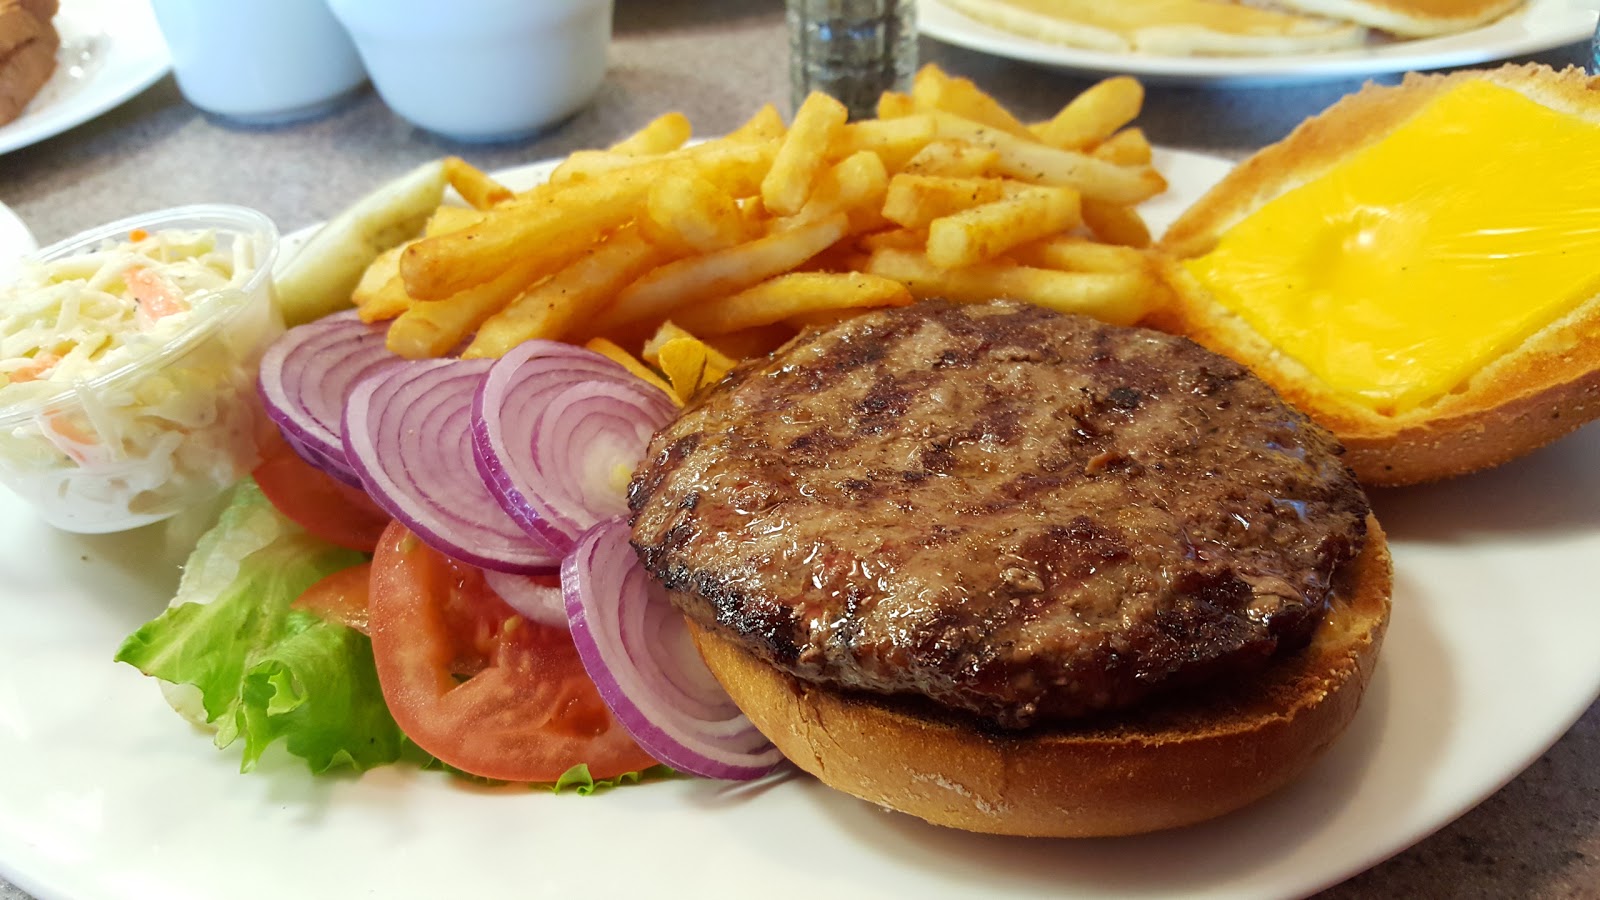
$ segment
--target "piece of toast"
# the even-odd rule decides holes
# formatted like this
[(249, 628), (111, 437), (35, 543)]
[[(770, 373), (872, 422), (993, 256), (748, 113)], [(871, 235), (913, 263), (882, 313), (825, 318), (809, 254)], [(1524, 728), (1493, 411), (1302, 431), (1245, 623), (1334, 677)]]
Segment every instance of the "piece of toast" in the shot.
[(17, 118), (54, 72), (60, 43), (59, 36), (50, 19), (56, 9), (53, 0), (0, 0), (0, 125)]
[(1496, 465), (1531, 451), (1600, 416), (1600, 295), (1592, 298), (1536, 331), (1512, 350), (1489, 362), (1445, 395), (1402, 413), (1385, 414), (1336, 392), (1211, 297), (1179, 261), (1207, 254), (1224, 232), (1271, 199), (1312, 180), (1385, 135), (1439, 95), (1467, 79), (1484, 79), (1519, 91), (1553, 109), (1600, 123), (1600, 81), (1575, 68), (1557, 72), (1541, 65), (1513, 65), (1494, 70), (1437, 75), (1410, 75), (1397, 87), (1368, 86), (1300, 125), (1291, 135), (1241, 164), (1172, 224), (1160, 245), (1169, 257), (1163, 268), (1176, 299), (1146, 324), (1190, 336), (1203, 345), (1245, 363), (1286, 398), (1336, 434), (1348, 449), (1347, 461), (1364, 484), (1400, 485), (1444, 478)]

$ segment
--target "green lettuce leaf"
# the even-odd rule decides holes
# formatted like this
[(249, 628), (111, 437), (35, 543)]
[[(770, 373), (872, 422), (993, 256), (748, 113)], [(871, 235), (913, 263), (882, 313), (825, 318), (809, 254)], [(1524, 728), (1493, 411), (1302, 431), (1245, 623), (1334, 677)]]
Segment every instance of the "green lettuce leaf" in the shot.
[(205, 722), (216, 728), (215, 743), (221, 749), (243, 739), (242, 771), (252, 770), (269, 744), (280, 739), (317, 774), (341, 766), (361, 770), (393, 762), (401, 755), (404, 739), (382, 700), (368, 639), (352, 629), (289, 607), (293, 600), (318, 579), (364, 560), (363, 556), (312, 537), (277, 513), (252, 481), (242, 483), (216, 526), (202, 538), (185, 567), (185, 576), (175, 605), (128, 637), (114, 658), (165, 682), (197, 688)]

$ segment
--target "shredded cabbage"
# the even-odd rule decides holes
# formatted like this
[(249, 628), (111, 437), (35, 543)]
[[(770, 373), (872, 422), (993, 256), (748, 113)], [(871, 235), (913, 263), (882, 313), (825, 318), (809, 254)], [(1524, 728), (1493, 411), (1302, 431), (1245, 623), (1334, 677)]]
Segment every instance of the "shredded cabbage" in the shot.
[(253, 379), (261, 348), (282, 329), (264, 295), (258, 300), (244, 291), (258, 269), (258, 242), (208, 230), (162, 230), (65, 258), (25, 263), (15, 283), (0, 295), (0, 472), (16, 491), (34, 502), (55, 525), (79, 531), (113, 530), (160, 519), (237, 481), (255, 461), (259, 407)]

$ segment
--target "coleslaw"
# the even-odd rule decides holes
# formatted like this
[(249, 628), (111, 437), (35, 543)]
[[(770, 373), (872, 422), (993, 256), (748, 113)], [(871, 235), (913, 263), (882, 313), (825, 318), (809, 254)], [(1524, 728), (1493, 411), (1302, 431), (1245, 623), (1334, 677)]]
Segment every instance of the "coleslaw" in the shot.
[(283, 329), (271, 300), (269, 275), (278, 237), (271, 221), (258, 212), (237, 207), (195, 206), (123, 220), (53, 246), (23, 263), (10, 286), (0, 290), (0, 479), (36, 506), (53, 525), (80, 533), (114, 531), (158, 521), (217, 494), (242, 478), (256, 461), (262, 417), (253, 382), (261, 352)]

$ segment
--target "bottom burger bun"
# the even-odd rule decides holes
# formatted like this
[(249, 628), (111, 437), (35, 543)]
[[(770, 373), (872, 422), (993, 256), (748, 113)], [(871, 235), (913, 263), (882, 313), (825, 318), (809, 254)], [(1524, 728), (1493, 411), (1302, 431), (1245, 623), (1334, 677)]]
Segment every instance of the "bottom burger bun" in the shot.
[(1196, 823), (1238, 809), (1290, 783), (1331, 745), (1354, 717), (1377, 660), (1390, 613), (1391, 565), (1385, 534), (1370, 516), (1364, 550), (1339, 573), (1334, 597), (1309, 646), (1280, 658), (1252, 678), (1166, 699), (1081, 723), (1004, 734), (910, 703), (856, 694), (803, 682), (764, 663), (721, 634), (690, 622), (697, 645), (711, 670), (752, 722), (795, 764), (828, 785), (862, 799), (945, 826), (977, 832), (1036, 837), (1126, 836)]

